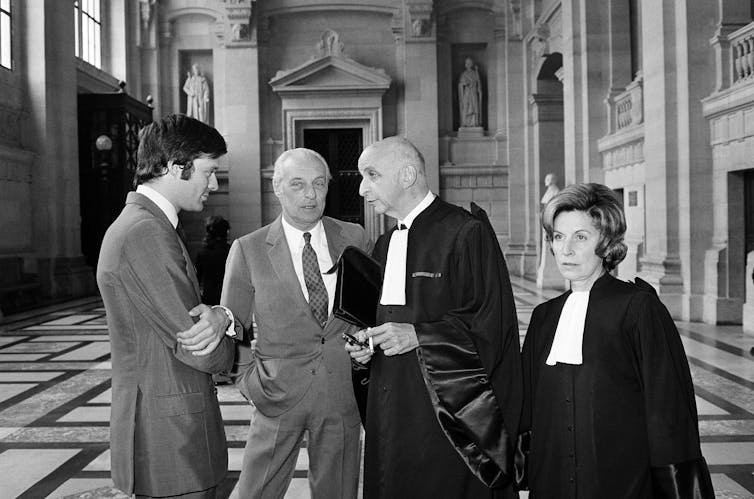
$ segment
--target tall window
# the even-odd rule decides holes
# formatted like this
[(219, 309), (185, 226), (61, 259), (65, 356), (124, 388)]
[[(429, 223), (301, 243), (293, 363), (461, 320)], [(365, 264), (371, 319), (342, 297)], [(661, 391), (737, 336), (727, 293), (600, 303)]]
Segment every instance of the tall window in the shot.
[(11, 11), (10, 0), (0, 0), (0, 66), (4, 67), (8, 69), (12, 69), (12, 55), (11, 16)]
[(75, 14), (76, 56), (98, 68), (101, 68), (101, 19), (100, 0), (76, 0), (74, 3)]

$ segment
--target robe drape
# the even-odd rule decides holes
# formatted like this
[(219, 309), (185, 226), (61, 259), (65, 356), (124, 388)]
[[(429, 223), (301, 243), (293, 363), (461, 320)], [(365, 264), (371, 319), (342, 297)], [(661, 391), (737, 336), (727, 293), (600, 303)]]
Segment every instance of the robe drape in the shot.
[[(366, 428), (364, 498), (459, 498), (516, 497), (510, 485), (514, 475), (512, 457), (520, 413), (522, 389), (517, 322), (513, 297), (507, 271), (497, 240), (487, 224), (460, 208), (437, 199), (414, 220), (408, 235), (405, 306), (378, 306), (378, 323), (401, 322), (414, 324), (420, 347), (400, 355), (387, 357), (378, 349), (371, 361)], [(376, 243), (374, 257), (384, 265), (391, 233), (387, 232)]]
[(707, 467), (700, 450), (697, 413), (691, 376), (679, 334), (668, 312), (650, 285), (638, 280), (638, 284), (623, 282), (606, 273), (596, 281), (591, 290), (584, 329), (581, 365), (545, 364), (568, 292), (535, 308), (523, 347), (525, 399), (521, 425), (523, 431), (530, 430), (527, 475), (531, 499), (666, 498), (714, 498)]

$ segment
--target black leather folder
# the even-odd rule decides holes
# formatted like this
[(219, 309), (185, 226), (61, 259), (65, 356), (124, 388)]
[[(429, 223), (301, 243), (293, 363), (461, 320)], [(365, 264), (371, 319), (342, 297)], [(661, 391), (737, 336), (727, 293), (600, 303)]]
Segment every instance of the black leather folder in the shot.
[(335, 293), (333, 311), (334, 315), (351, 324), (363, 328), (376, 326), (376, 313), (381, 291), (383, 272), (382, 266), (368, 254), (354, 246), (349, 246), (344, 249), (335, 266), (327, 272), (331, 273), (337, 270), (337, 281)]

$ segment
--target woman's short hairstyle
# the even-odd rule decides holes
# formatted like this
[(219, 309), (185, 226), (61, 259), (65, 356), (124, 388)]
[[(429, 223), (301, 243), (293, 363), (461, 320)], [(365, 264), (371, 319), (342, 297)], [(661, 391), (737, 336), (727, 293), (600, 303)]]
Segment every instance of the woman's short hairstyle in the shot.
[(184, 169), (180, 177), (189, 179), (193, 171), (193, 160), (200, 157), (211, 158), (215, 159), (227, 153), (227, 146), (225, 140), (216, 129), (198, 120), (182, 114), (171, 114), (160, 120), (146, 125), (139, 133), (138, 161), (134, 177), (134, 187), (153, 179), (165, 175), (170, 161)]
[(603, 259), (603, 265), (608, 272), (613, 269), (626, 257), (627, 247), (623, 240), (626, 230), (626, 223), (622, 204), (611, 189), (601, 184), (593, 183), (582, 183), (567, 186), (552, 198), (545, 206), (541, 215), (541, 222), (546, 234), (547, 242), (552, 243), (554, 228), (554, 220), (562, 212), (581, 211), (587, 213), (592, 219), (595, 227), (599, 230), (601, 238), (594, 252)]

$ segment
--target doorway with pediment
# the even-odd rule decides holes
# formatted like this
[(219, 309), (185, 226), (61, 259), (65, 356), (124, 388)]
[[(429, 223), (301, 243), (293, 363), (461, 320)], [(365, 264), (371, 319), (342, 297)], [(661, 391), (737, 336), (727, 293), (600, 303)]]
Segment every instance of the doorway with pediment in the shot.
[(281, 70), (270, 82), (273, 92), (280, 97), (282, 114), (282, 148), (308, 147), (321, 153), (328, 161), (334, 178), (328, 196), (326, 214), (349, 221), (361, 223), (370, 237), (375, 241), (385, 229), (384, 216), (377, 214), (371, 206), (365, 204), (358, 194), (360, 179), (356, 163), (363, 148), (382, 139), (382, 97), (392, 81), (383, 70), (365, 66), (343, 54), (338, 34), (330, 29), (323, 33), (319, 46), (320, 56), (289, 70)]
[(311, 123), (302, 129), (303, 146), (319, 153), (324, 157), (328, 164), (332, 178), (330, 182), (325, 210), (325, 215), (341, 220), (359, 224), (364, 226), (364, 203), (359, 194), (359, 186), (361, 179), (358, 169), (358, 159), (364, 144), (364, 128), (336, 121), (329, 123)]

